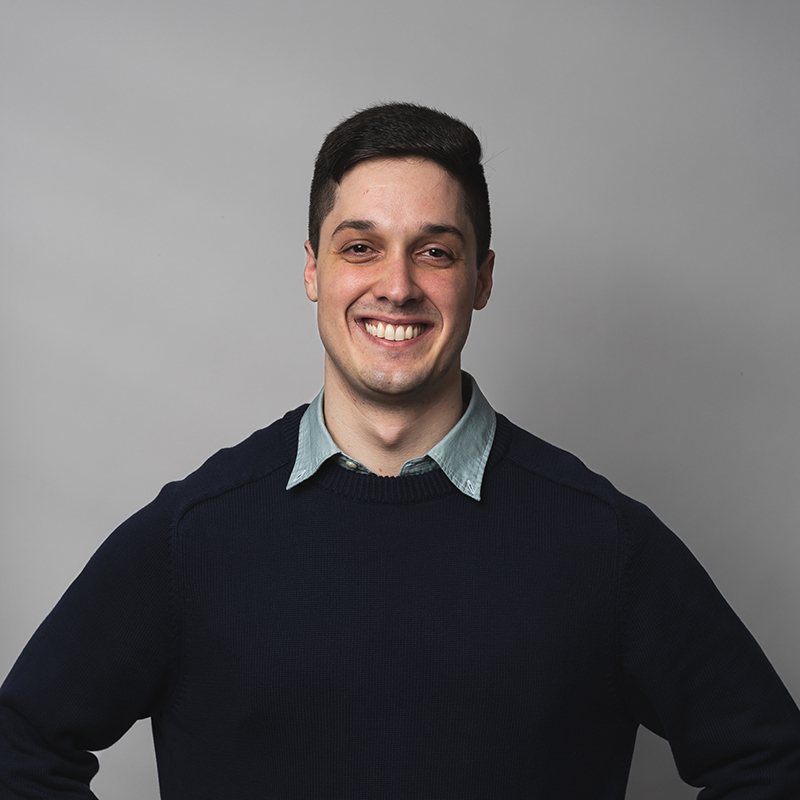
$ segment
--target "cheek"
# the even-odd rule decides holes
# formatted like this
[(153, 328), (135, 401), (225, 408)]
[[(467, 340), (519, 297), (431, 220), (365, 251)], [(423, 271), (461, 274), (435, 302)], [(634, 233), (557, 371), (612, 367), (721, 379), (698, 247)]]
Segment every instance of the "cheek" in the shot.
[(455, 281), (451, 280), (438, 280), (430, 286), (426, 292), (429, 299), (435, 303), (443, 317), (449, 320), (451, 325), (459, 325), (469, 320), (473, 308), (475, 289), (475, 282), (467, 280)]
[(319, 283), (320, 301), (324, 301), (329, 308), (343, 312), (351, 305), (366, 293), (368, 285), (364, 275), (347, 271), (339, 271), (333, 270)]

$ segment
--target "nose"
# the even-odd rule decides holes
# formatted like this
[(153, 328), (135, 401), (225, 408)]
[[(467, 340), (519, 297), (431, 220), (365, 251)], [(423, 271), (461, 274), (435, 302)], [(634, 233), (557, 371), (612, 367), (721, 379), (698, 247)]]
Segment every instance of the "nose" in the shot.
[(373, 289), (376, 299), (387, 299), (394, 305), (400, 307), (410, 301), (417, 301), (423, 298), (423, 292), (415, 281), (414, 272), (415, 266), (410, 256), (404, 252), (388, 253), (381, 265), (381, 269)]

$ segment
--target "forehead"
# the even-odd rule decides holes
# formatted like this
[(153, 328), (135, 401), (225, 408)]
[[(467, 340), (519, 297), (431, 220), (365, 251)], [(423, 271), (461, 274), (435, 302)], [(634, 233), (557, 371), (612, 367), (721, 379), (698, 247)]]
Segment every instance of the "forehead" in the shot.
[(402, 158), (378, 158), (360, 162), (343, 176), (336, 193), (334, 205), (322, 226), (330, 230), (345, 219), (367, 219), (375, 222), (421, 224), (440, 222), (464, 225), (471, 233), (471, 226), (464, 210), (463, 194), (460, 184), (448, 171), (433, 161), (416, 157)]

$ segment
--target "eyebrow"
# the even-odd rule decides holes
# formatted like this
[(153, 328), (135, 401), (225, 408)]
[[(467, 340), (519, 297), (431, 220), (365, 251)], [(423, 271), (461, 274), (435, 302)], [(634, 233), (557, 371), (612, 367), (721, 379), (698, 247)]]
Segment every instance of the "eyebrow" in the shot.
[(334, 230), (331, 235), (332, 237), (341, 231), (347, 229), (366, 231), (373, 231), (376, 227), (375, 223), (368, 220), (348, 219), (341, 222)]
[(420, 234), (431, 235), (446, 235), (448, 234), (456, 236), (463, 244), (466, 244), (466, 238), (460, 229), (453, 225), (439, 223), (421, 226)]
[[(448, 234), (456, 236), (462, 243), (466, 244), (466, 238), (460, 229), (455, 226), (443, 223), (430, 223), (420, 227), (419, 235), (444, 235)], [(374, 231), (377, 227), (375, 223), (369, 220), (355, 219), (348, 219), (341, 222), (334, 230), (331, 235), (332, 237), (345, 229), (364, 231)]]

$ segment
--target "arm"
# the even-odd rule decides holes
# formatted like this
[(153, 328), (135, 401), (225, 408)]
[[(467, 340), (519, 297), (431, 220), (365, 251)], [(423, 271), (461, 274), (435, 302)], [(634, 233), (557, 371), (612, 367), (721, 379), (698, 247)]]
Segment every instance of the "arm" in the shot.
[(91, 752), (110, 746), (138, 719), (156, 714), (172, 686), (176, 636), (173, 583), (170, 553), (170, 527), (157, 501), (130, 518), (106, 540), (31, 639), (0, 690), (0, 794), (5, 798), (40, 797), (93, 798), (88, 784), (97, 771), (97, 760)]
[(625, 599), (621, 616), (620, 639), (626, 700), (631, 713), (643, 724), (669, 741), (680, 775), (688, 784), (703, 788), (698, 797), (704, 800), (766, 800), (795, 800), (800, 794), (800, 712), (762, 651), (688, 549), (645, 508), (634, 503), (627, 520), (630, 547), (623, 594)]

